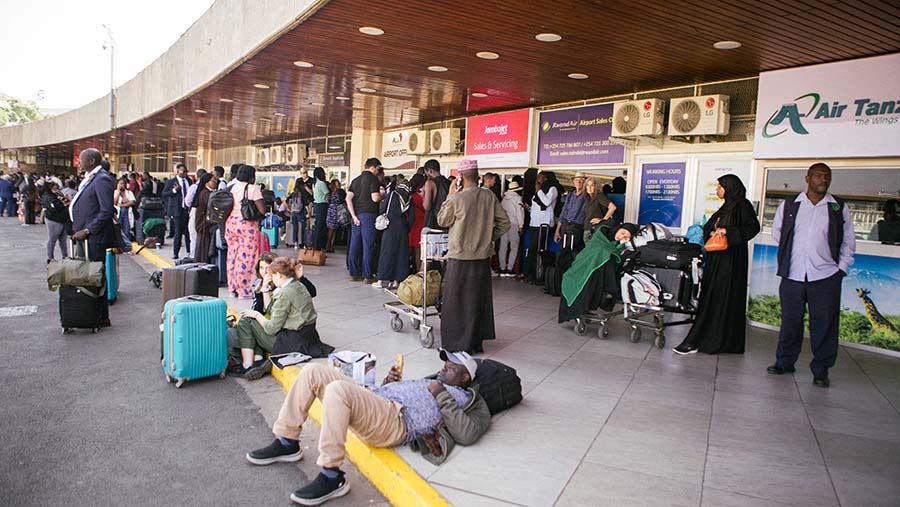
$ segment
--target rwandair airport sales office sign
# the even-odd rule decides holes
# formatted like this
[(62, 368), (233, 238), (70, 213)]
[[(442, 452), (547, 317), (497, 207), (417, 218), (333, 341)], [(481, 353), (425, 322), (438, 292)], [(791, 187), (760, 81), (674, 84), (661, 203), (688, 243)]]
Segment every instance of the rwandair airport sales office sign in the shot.
[(865, 157), (900, 156), (900, 54), (882, 56), (764, 73), (760, 75), (754, 146), (754, 157), (758, 159)]

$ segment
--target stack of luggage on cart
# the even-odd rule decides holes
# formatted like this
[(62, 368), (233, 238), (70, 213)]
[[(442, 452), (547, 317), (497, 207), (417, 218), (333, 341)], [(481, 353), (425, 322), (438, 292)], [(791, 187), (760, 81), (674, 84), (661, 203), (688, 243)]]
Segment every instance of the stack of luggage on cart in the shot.
[(575, 256), (571, 266), (562, 276), (559, 322), (575, 321), (574, 331), (580, 335), (585, 333), (588, 324), (599, 324), (598, 337), (605, 338), (609, 335), (607, 325), (610, 318), (620, 315), (631, 327), (630, 339), (633, 343), (641, 340), (641, 329), (650, 329), (655, 333), (655, 345), (661, 348), (665, 345), (665, 327), (692, 323), (698, 307), (702, 261), (702, 247), (676, 235), (660, 224), (651, 224), (641, 227), (631, 224), (623, 224), (617, 227), (603, 227), (587, 242), (585, 248)]

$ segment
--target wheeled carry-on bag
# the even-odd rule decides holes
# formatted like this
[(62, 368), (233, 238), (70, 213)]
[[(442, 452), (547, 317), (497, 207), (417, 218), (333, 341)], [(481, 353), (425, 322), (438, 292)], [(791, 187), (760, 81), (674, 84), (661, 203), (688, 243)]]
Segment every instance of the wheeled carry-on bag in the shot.
[(117, 258), (112, 249), (107, 249), (106, 253), (105, 270), (106, 283), (107, 285), (106, 292), (109, 303), (111, 305), (115, 303), (117, 299), (119, 283)]
[(268, 237), (270, 248), (277, 248), (279, 244), (279, 236), (277, 228), (264, 227), (260, 230)]
[(641, 268), (655, 277), (661, 288), (661, 306), (666, 307), (673, 308), (684, 311), (693, 311), (697, 309), (697, 304), (691, 272), (686, 270), (645, 266)]
[(63, 334), (68, 334), (73, 328), (88, 329), (95, 333), (100, 329), (100, 315), (105, 295), (103, 288), (89, 288), (65, 286), (59, 286), (59, 304), (60, 320)]
[(166, 382), (175, 381), (175, 387), (181, 387), (185, 381), (200, 379), (217, 375), (224, 379), (227, 363), (227, 306), (224, 301), (214, 297), (198, 296), (188, 296), (166, 302), (163, 314), (163, 366)]
[(535, 257), (536, 266), (535, 267), (535, 282), (542, 283), (544, 279), (546, 268), (555, 264), (556, 258), (556, 254), (550, 251), (549, 252), (550, 228), (548, 225), (541, 225), (539, 231), (537, 247), (537, 254)]
[(200, 263), (191, 263), (164, 269), (162, 275), (162, 301), (163, 305), (170, 300), (192, 295), (196, 295), (218, 297), (219, 271), (216, 265)]

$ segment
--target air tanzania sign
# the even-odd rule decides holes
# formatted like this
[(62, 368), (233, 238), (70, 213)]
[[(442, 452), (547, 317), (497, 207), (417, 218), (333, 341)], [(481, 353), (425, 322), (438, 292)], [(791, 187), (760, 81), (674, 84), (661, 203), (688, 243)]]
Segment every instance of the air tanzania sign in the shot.
[(884, 56), (763, 73), (760, 77), (754, 148), (754, 157), (760, 159), (797, 158), (838, 158), (900, 156), (900, 54)]

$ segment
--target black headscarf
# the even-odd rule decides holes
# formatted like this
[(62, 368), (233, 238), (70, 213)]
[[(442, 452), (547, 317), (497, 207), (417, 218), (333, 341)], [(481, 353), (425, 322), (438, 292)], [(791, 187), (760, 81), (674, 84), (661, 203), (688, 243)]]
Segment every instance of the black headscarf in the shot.
[(737, 220), (735, 216), (737, 207), (746, 199), (746, 188), (738, 177), (732, 174), (727, 174), (718, 178), (718, 182), (725, 189), (724, 203), (716, 213), (710, 218), (710, 222), (715, 223), (715, 220), (719, 220), (719, 226), (724, 226), (735, 225)]

